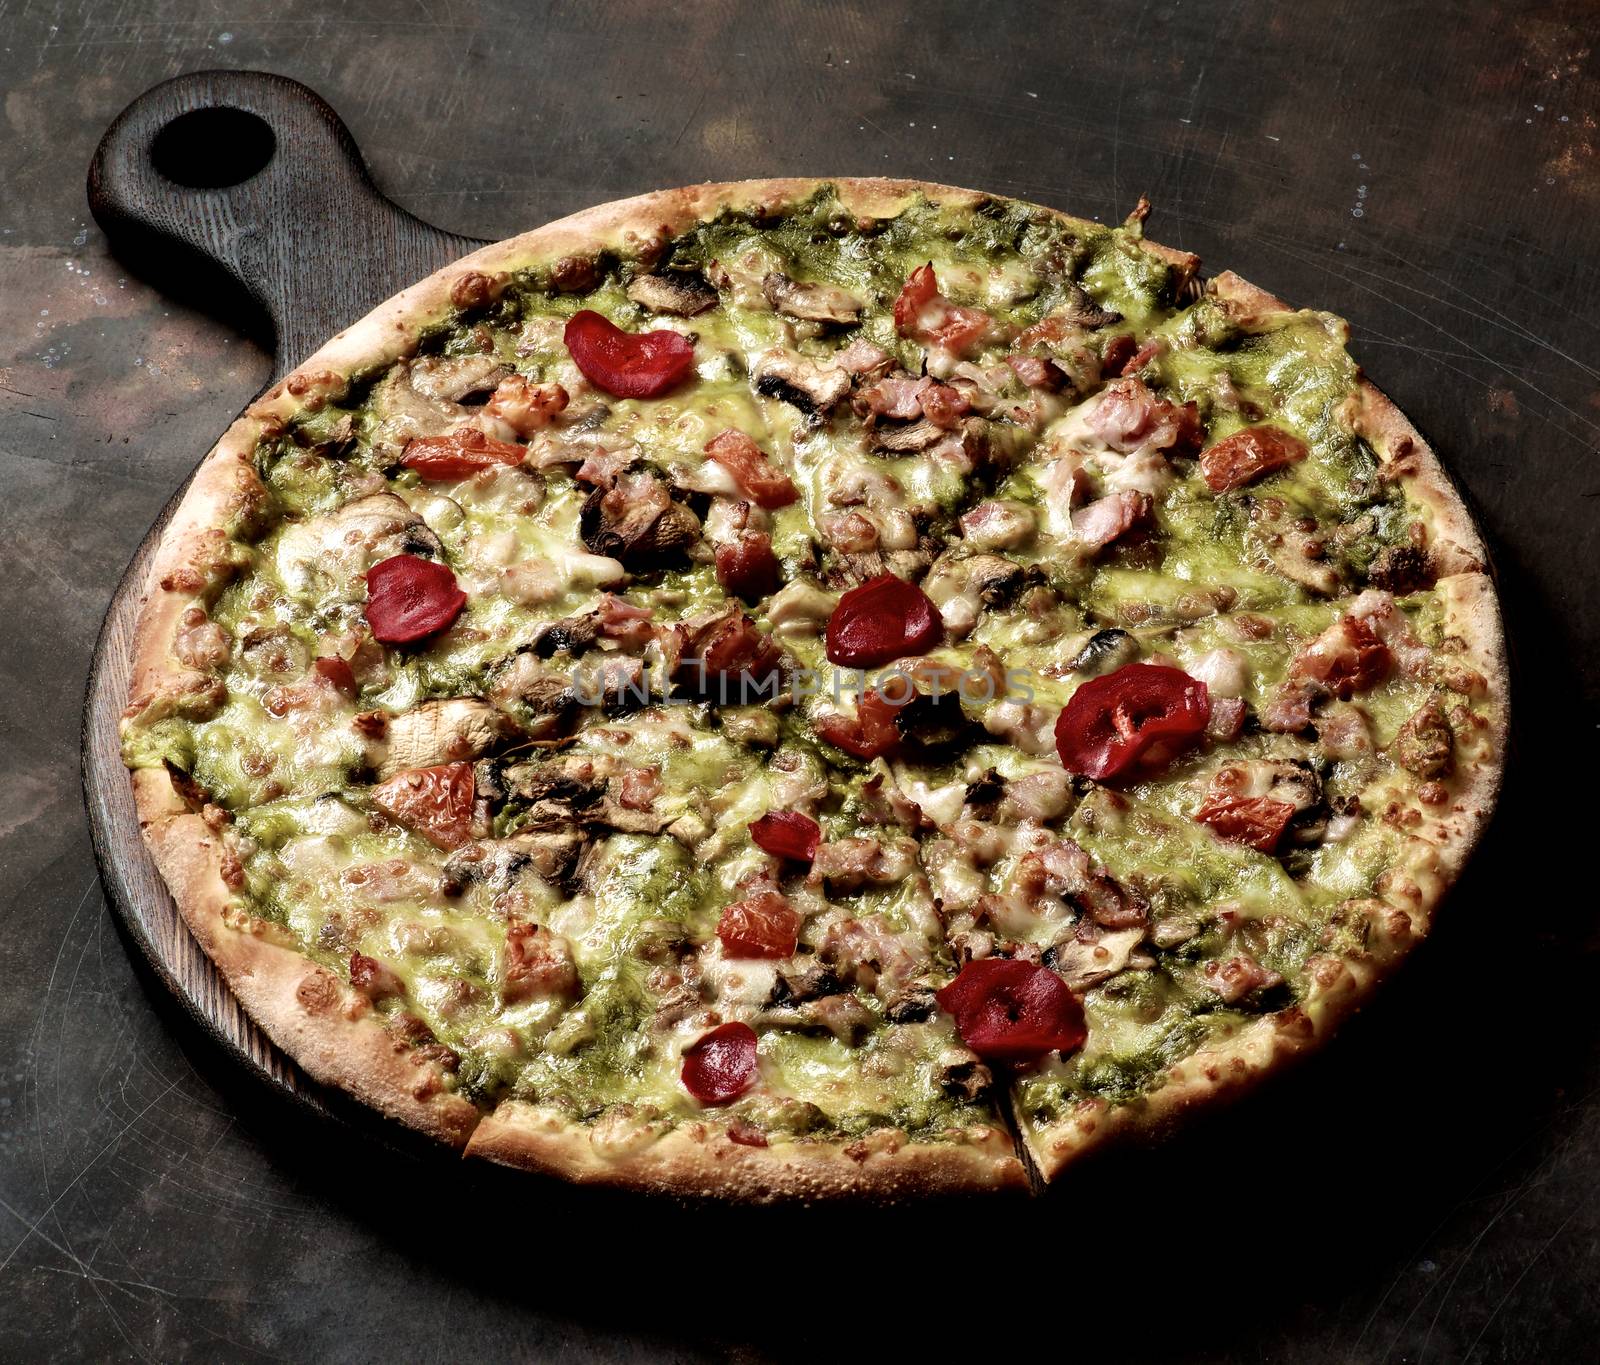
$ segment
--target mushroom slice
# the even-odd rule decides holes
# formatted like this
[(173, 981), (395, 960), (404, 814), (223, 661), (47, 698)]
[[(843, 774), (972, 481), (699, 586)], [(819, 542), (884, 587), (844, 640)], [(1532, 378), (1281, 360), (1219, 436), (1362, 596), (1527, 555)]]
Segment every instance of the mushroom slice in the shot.
[(853, 295), (839, 287), (824, 283), (799, 282), (777, 270), (765, 274), (762, 283), (763, 293), (775, 311), (795, 319), (848, 324), (858, 322), (863, 304)]
[(629, 299), (652, 312), (687, 317), (695, 316), (715, 306), (718, 301), (717, 293), (700, 274), (686, 271), (670, 271), (663, 274), (638, 276), (627, 285), (626, 294)]
[(758, 393), (790, 404), (809, 414), (820, 415), (826, 413), (848, 394), (852, 385), (850, 375), (842, 368), (820, 365), (795, 352), (781, 348), (772, 348), (758, 357), (752, 370), (754, 385)]

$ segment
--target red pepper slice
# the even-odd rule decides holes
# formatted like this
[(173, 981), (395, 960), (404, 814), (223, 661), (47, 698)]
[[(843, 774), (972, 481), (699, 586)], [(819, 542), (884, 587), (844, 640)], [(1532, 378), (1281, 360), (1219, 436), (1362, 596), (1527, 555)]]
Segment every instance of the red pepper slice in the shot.
[(791, 480), (774, 467), (767, 456), (747, 434), (730, 428), (724, 431), (707, 443), (705, 450), (708, 456), (726, 469), (749, 497), (763, 508), (776, 509), (793, 503), (799, 495)]
[(665, 329), (642, 333), (626, 333), (597, 312), (582, 309), (569, 320), (564, 331), (564, 344), (581, 372), (596, 387), (619, 398), (655, 398), (681, 383), (692, 372), (694, 361), (693, 345), (683, 334)]
[(1229, 797), (1208, 794), (1200, 808), (1195, 812), (1194, 819), (1211, 827), (1220, 838), (1245, 845), (1265, 853), (1272, 852), (1296, 810), (1292, 804), (1267, 797)]
[(475, 794), (475, 780), (472, 764), (467, 761), (404, 771), (374, 787), (371, 793), (373, 803), (400, 823), (442, 849), (453, 850), (469, 841)]
[(387, 644), (406, 644), (418, 641), (449, 627), (468, 601), (449, 567), (414, 555), (398, 555), (377, 563), (365, 575), (368, 595), (364, 613), (376, 639)]
[(1064, 768), (1103, 781), (1135, 768), (1148, 772), (1203, 735), (1211, 712), (1207, 685), (1177, 668), (1135, 662), (1086, 683), (1074, 693), (1059, 716), (1055, 731), (1057, 750)]
[(920, 587), (886, 572), (844, 593), (829, 620), (826, 632), (826, 657), (833, 663), (856, 668), (875, 668), (904, 656), (924, 654), (943, 640), (943, 626), (937, 607)]
[(468, 477), (485, 469), (521, 464), (527, 449), (522, 445), (494, 440), (473, 427), (445, 435), (416, 438), (407, 443), (401, 458), (401, 465), (416, 471), (422, 478), (432, 480), (454, 480)]
[(736, 1099), (754, 1084), (757, 1074), (757, 1040), (754, 1031), (746, 1024), (737, 1021), (724, 1024), (701, 1036), (683, 1055), (681, 1078), (686, 1090), (704, 1105), (721, 1105)]
[(954, 1016), (959, 1034), (970, 1049), (985, 1059), (1024, 1063), (1055, 1051), (1068, 1051), (1080, 1046), (1087, 1036), (1086, 1018), (1080, 1003), (1058, 975), (1040, 964), (1001, 958), (988, 958), (969, 962), (954, 980), (935, 994), (940, 1006)]
[(1240, 430), (1214, 444), (1201, 454), (1199, 464), (1205, 482), (1215, 492), (1231, 491), (1247, 484), (1260, 476), (1306, 458), (1309, 452), (1304, 442), (1287, 431), (1272, 425), (1258, 425)]
[(753, 841), (765, 851), (775, 856), (808, 863), (813, 860), (821, 837), (821, 830), (817, 821), (799, 811), (776, 811), (765, 814), (749, 826)]
[(778, 892), (763, 892), (748, 899), (730, 904), (723, 911), (716, 931), (728, 958), (787, 958), (795, 952), (801, 917)]
[(894, 305), (894, 320), (898, 334), (933, 345), (957, 355), (962, 354), (989, 330), (992, 319), (982, 311), (953, 304), (941, 294), (931, 262), (916, 269), (908, 278)]
[(717, 545), (715, 551), (715, 568), (718, 581), (726, 593), (739, 597), (748, 602), (756, 602), (776, 591), (780, 582), (780, 564), (772, 548), (770, 537), (764, 532), (746, 531), (736, 541)]
[(838, 716), (828, 715), (817, 722), (817, 731), (821, 738), (858, 758), (870, 759), (886, 755), (895, 749), (902, 737), (895, 720), (900, 706), (875, 690), (868, 690), (859, 698), (856, 721), (852, 722)]

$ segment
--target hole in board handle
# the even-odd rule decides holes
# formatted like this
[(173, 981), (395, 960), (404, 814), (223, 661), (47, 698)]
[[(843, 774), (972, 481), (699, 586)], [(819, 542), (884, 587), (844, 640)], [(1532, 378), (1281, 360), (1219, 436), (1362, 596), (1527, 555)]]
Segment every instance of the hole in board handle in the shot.
[(199, 189), (223, 188), (243, 183), (266, 166), (276, 149), (276, 138), (270, 125), (257, 115), (236, 108), (214, 107), (194, 110), (181, 115), (163, 127), (156, 136), (151, 151), (153, 165), (162, 176), (178, 185)]

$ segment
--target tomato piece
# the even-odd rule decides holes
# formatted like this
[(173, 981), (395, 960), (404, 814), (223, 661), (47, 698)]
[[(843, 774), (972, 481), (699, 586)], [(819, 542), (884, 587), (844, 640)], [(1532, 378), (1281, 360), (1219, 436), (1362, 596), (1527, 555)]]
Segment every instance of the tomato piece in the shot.
[(833, 663), (856, 668), (874, 668), (904, 656), (922, 654), (937, 646), (943, 639), (943, 626), (937, 607), (919, 586), (886, 572), (844, 593), (831, 616), (826, 629), (826, 657)]
[(619, 398), (655, 398), (674, 388), (693, 372), (694, 346), (683, 334), (665, 329), (641, 333), (626, 333), (597, 312), (585, 309), (573, 315), (564, 328), (564, 344), (582, 374), (596, 387)]
[(724, 431), (707, 443), (705, 450), (708, 456), (726, 469), (749, 497), (763, 508), (776, 509), (793, 503), (799, 495), (791, 480), (774, 467), (766, 455), (749, 436), (738, 430), (730, 429)]
[(1273, 425), (1259, 425), (1242, 429), (1215, 443), (1200, 455), (1200, 466), (1205, 482), (1215, 492), (1233, 491), (1265, 474), (1306, 458), (1309, 452), (1304, 442), (1287, 431)]
[(366, 573), (367, 599), (363, 613), (376, 639), (386, 644), (412, 644), (449, 627), (466, 605), (467, 597), (460, 589), (449, 566), (404, 553), (374, 564)]
[(1274, 849), (1295, 812), (1293, 804), (1266, 797), (1243, 798), (1209, 795), (1195, 813), (1194, 819), (1211, 827), (1221, 838), (1268, 853)]
[(908, 278), (894, 304), (894, 321), (899, 334), (959, 355), (963, 353), (990, 330), (992, 319), (983, 311), (953, 304), (940, 293), (932, 262), (917, 268)]
[(874, 690), (866, 690), (858, 702), (856, 721), (852, 722), (842, 717), (830, 715), (822, 718), (816, 726), (820, 738), (863, 760), (888, 755), (898, 746), (901, 736), (896, 720), (900, 705)]
[(733, 958), (787, 958), (795, 953), (800, 917), (782, 894), (768, 891), (728, 905), (721, 915), (716, 931), (726, 957)]
[(1135, 662), (1082, 684), (1069, 700), (1057, 720), (1055, 734), (1058, 753), (1066, 769), (1102, 781), (1131, 771), (1148, 772), (1203, 735), (1211, 712), (1207, 684), (1176, 668)]
[(524, 446), (492, 439), (474, 427), (449, 434), (415, 438), (408, 442), (401, 456), (401, 465), (416, 471), (422, 478), (433, 480), (454, 480), (469, 477), (485, 469), (519, 465), (527, 452)]
[(746, 1024), (736, 1021), (723, 1024), (700, 1037), (683, 1055), (681, 1078), (685, 1087), (694, 1098), (705, 1105), (721, 1105), (736, 1099), (753, 1085), (757, 1076), (757, 1040), (754, 1031)]
[(970, 961), (953, 981), (935, 994), (940, 1006), (954, 1016), (959, 1034), (968, 1047), (985, 1059), (1026, 1063), (1054, 1051), (1069, 1051), (1081, 1045), (1088, 1033), (1082, 1005), (1056, 973), (1040, 964), (999, 957)]
[(780, 583), (780, 564), (772, 548), (770, 537), (765, 532), (744, 532), (735, 542), (716, 545), (715, 562), (717, 579), (725, 592), (751, 602), (756, 602), (776, 591)]
[(373, 804), (403, 825), (443, 850), (454, 850), (469, 841), (475, 796), (475, 782), (472, 764), (467, 761), (404, 771), (375, 786), (370, 794)]
[(813, 860), (821, 838), (821, 830), (817, 821), (799, 811), (777, 811), (767, 813), (749, 825), (753, 841), (766, 852), (775, 856), (808, 863)]

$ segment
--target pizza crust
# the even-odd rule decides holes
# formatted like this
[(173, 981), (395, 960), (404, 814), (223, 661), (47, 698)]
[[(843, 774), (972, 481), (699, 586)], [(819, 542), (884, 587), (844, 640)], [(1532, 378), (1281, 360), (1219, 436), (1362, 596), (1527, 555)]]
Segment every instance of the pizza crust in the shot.
[[(221, 877), (219, 837), (180, 801), (164, 771), (142, 769), (132, 775), (141, 828), (186, 922), (251, 1016), (279, 1046), (319, 1081), (350, 1091), (386, 1114), (475, 1156), (589, 1183), (756, 1201), (1021, 1188), (1028, 1180), (1007, 1133), (996, 1126), (964, 1142), (932, 1143), (879, 1135), (878, 1144), (799, 1140), (759, 1148), (736, 1145), (714, 1124), (689, 1123), (623, 1150), (596, 1145), (594, 1129), (545, 1109), (509, 1100), (487, 1116), (450, 1091), (440, 1068), (400, 1049), (344, 982), (292, 949), (235, 926), (227, 913), (231, 894)], [(860, 215), (891, 216), (922, 194), (960, 205), (991, 196), (925, 181), (775, 179), (684, 187), (601, 205), (473, 253), (408, 288), (336, 336), (248, 407), (201, 463), (158, 547), (136, 628), (131, 695), (137, 699), (186, 682), (171, 646), (182, 612), (211, 592), (198, 539), (247, 513), (253, 448), (291, 417), (343, 395), (350, 381), (415, 353), (422, 330), (458, 312), (462, 299), (492, 299), (513, 271), (607, 248), (628, 252), (729, 209), (782, 210), (831, 182), (846, 208)], [(1356, 423), (1384, 462), (1432, 516), (1430, 547), (1448, 578), (1447, 620), (1467, 659), (1484, 677), (1488, 730), (1474, 760), (1459, 765), (1449, 810), (1418, 834), (1412, 893), (1395, 895), (1400, 920), (1388, 927), (1390, 952), (1369, 962), (1330, 962), (1327, 978), (1302, 1006), (1253, 1022), (1233, 1037), (1172, 1067), (1166, 1084), (1138, 1103), (1113, 1109), (1095, 1101), (1047, 1128), (1022, 1124), (1024, 1148), (1043, 1177), (1115, 1136), (1160, 1134), (1187, 1110), (1242, 1091), (1328, 1036), (1426, 929), (1434, 908), (1482, 833), (1498, 791), (1505, 750), (1507, 679), (1499, 615), (1481, 541), (1459, 496), (1428, 446), (1395, 406), (1363, 378)], [(1267, 312), (1286, 308), (1277, 298), (1226, 272), (1208, 286), (1243, 307)], [(1199, 269), (1198, 257), (1149, 242), (1142, 245), (1190, 280)]]

